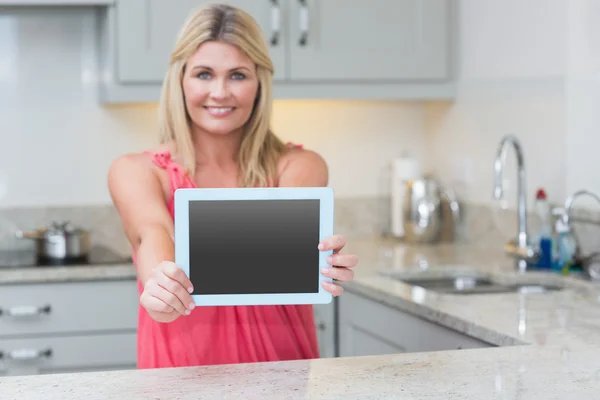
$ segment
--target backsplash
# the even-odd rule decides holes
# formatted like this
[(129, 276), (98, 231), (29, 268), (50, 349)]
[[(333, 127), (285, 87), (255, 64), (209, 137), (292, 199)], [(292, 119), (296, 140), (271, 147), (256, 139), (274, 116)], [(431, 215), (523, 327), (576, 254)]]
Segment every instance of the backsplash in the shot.
[[(17, 249), (33, 248), (33, 242), (27, 239), (19, 239), (14, 235), (17, 230), (30, 231), (56, 220), (69, 221), (78, 226), (91, 231), (92, 244), (107, 246), (125, 255), (130, 254), (130, 247), (124, 234), (118, 214), (112, 205), (104, 206), (73, 206), (51, 207), (11, 208), (0, 209), (0, 249)], [(377, 235), (380, 231), (380, 214), (387, 203), (367, 198), (342, 198), (335, 200), (335, 232), (351, 237), (370, 235)]]
[[(130, 247), (123, 232), (118, 214), (112, 205), (101, 206), (12, 208), (0, 209), (0, 249), (33, 248), (33, 242), (15, 237), (16, 230), (33, 230), (53, 220), (68, 220), (77, 225), (92, 231), (92, 244), (107, 246), (124, 255), (130, 255)], [(467, 242), (482, 248), (495, 248), (502, 249), (505, 243), (516, 236), (517, 228), (517, 213), (512, 210), (501, 210), (488, 206), (462, 203), (461, 208), (461, 215), (457, 230), (456, 244)], [(389, 218), (389, 199), (383, 198), (344, 198), (335, 200), (335, 232), (347, 236), (350, 240), (355, 237), (378, 235), (385, 235)], [(600, 213), (581, 209), (573, 209), (572, 218), (573, 225), (584, 255), (600, 250)], [(529, 213), (528, 218), (528, 231), (531, 236), (540, 228), (540, 222), (536, 215)]]

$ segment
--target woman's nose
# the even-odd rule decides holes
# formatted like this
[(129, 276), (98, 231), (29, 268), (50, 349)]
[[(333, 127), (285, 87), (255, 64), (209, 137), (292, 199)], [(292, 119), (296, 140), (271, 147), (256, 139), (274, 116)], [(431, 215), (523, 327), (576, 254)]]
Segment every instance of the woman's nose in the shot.
[(218, 99), (227, 98), (229, 94), (229, 92), (226, 81), (223, 79), (215, 79), (211, 87), (211, 96)]

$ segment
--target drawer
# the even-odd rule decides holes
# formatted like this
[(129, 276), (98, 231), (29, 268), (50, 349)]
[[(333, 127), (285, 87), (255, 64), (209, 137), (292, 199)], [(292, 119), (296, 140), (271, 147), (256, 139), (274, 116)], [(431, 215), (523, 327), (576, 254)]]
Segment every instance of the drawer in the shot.
[(137, 329), (137, 310), (139, 302), (137, 288), (135, 280), (115, 281), (68, 282), (40, 284), (0, 285), (0, 338), (29, 335), (52, 334), (60, 334)]
[(136, 368), (136, 332), (116, 334), (71, 336), (22, 339), (8, 339), (0, 340), (0, 376), (19, 375), (25, 375), (96, 370), (123, 369)]

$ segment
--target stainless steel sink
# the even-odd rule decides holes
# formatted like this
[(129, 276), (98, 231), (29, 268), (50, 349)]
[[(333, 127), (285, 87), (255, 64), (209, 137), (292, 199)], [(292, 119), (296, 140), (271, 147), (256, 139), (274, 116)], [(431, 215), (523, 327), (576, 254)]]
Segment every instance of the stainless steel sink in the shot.
[(423, 276), (403, 277), (392, 274), (384, 274), (384, 275), (409, 285), (420, 287), (429, 290), (440, 293), (468, 295), (473, 294), (516, 293), (543, 293), (564, 290), (564, 286), (557, 284), (551, 284), (535, 282), (499, 282), (485, 276), (474, 274), (469, 274), (450, 276)]

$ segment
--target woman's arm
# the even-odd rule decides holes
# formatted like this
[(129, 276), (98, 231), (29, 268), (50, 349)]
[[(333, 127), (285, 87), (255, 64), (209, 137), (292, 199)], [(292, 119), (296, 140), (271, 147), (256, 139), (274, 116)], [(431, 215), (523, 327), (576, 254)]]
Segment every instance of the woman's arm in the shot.
[(136, 254), (138, 277), (144, 288), (140, 301), (154, 320), (162, 322), (170, 322), (185, 313), (193, 301), (188, 291), (193, 286), (183, 271), (174, 264), (173, 222), (165, 204), (163, 191), (160, 180), (144, 155), (133, 154), (119, 157), (110, 166), (108, 176), (108, 186), (114, 204), (121, 218), (124, 231)]

